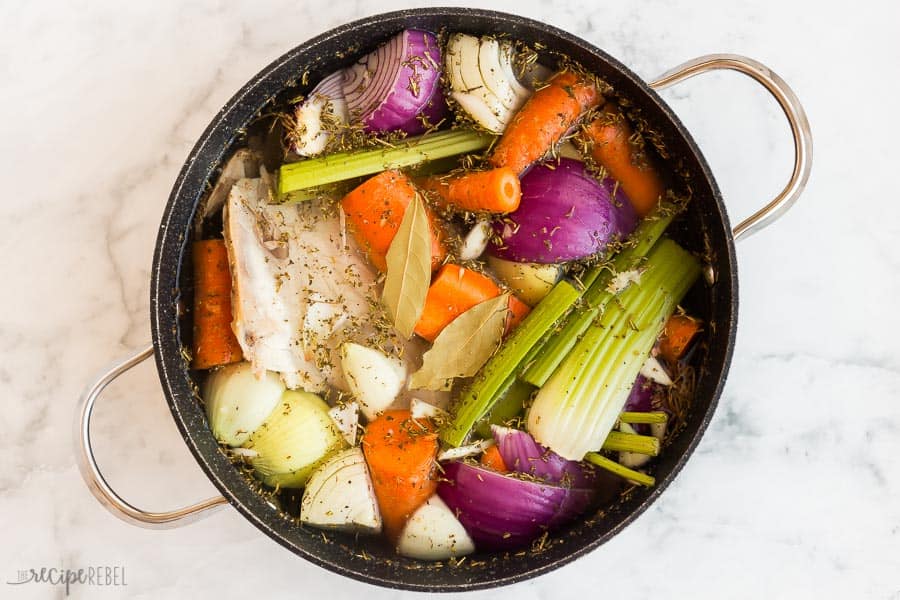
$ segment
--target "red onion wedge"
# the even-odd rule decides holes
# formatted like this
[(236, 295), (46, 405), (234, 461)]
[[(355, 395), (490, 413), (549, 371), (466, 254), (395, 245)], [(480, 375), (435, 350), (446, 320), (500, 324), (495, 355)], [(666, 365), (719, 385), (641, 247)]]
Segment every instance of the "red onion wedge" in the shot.
[(531, 435), (525, 431), (494, 425), (490, 429), (505, 464), (513, 471), (530, 475), (546, 482), (576, 488), (592, 488), (596, 486), (597, 480), (596, 472), (592, 466), (576, 461), (567, 460), (537, 443)]
[(463, 462), (451, 462), (443, 465), (445, 479), (438, 487), (438, 494), (457, 516), (480, 550), (500, 550), (521, 547), (547, 531), (571, 521), (587, 510), (595, 494), (593, 489), (573, 488), (521, 479)]
[(420, 114), (431, 124), (436, 124), (445, 116), (447, 109), (440, 82), (442, 60), (440, 47), (435, 36), (428, 32), (409, 29), (403, 31), (369, 54), (361, 58), (344, 71), (342, 87), (351, 121), (362, 123), (368, 131), (381, 132), (401, 130), (409, 134), (419, 134), (426, 130)]
[(633, 231), (637, 223), (637, 218), (629, 200), (612, 179), (598, 180), (586, 171), (582, 162), (561, 157), (559, 161), (535, 166), (521, 178), (522, 197), (520, 208), (494, 224), (495, 231), (503, 242), (502, 246), (492, 245), (489, 250), (494, 256), (520, 262), (557, 263), (584, 258), (602, 252), (611, 240), (624, 238)]

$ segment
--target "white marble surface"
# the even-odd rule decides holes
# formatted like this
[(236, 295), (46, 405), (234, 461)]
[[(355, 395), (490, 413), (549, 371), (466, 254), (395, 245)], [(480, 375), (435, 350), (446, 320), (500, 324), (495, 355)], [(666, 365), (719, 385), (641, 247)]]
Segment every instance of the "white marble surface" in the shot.
[[(899, 5), (888, 0), (850, 3), (787, 2), (783, 0), (610, 2), (517, 0), (492, 3), (496, 8), (537, 18), (588, 38), (648, 78), (696, 54), (739, 52), (766, 62), (792, 84), (808, 110), (816, 145), (813, 175), (804, 198), (779, 224), (740, 245), (741, 323), (732, 369), (718, 412), (693, 459), (660, 501), (622, 534), (593, 554), (547, 576), (502, 590), (519, 598), (900, 598), (900, 310), (900, 211), (895, 190), (900, 130), (896, 116)], [(149, 270), (157, 224), (172, 182), (195, 139), (221, 105), (260, 68), (302, 40), (355, 17), (405, 6), (404, 2), (259, 2), (194, 4), (104, 1), (87, 3), (1, 3), (0, 8), (0, 181), (0, 265), (0, 397), (3, 408), (0, 461), (0, 598), (64, 598), (64, 589), (37, 585), (7, 586), (19, 569), (52, 566), (124, 565), (127, 588), (72, 588), (72, 598), (313, 598), (394, 598), (407, 595), (342, 579), (291, 555), (230, 509), (184, 529), (156, 533), (126, 526), (103, 511), (83, 486), (73, 461), (71, 432), (75, 398), (96, 369), (148, 340)], [(738, 75), (721, 73), (692, 81), (664, 94), (697, 137), (736, 216), (746, 214), (777, 190), (789, 172), (790, 140), (780, 114), (765, 93)], [(110, 480), (138, 505), (162, 510), (214, 492), (186, 450), (161, 398), (153, 366), (145, 365), (99, 402), (95, 445)]]

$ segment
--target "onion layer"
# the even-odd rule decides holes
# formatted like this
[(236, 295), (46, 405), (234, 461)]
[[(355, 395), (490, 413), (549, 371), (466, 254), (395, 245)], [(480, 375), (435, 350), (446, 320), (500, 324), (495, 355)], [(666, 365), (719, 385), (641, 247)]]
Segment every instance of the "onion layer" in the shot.
[(561, 158), (558, 163), (537, 165), (521, 178), (522, 199), (519, 209), (494, 224), (495, 231), (503, 242), (502, 246), (493, 245), (489, 250), (494, 256), (518, 262), (557, 263), (584, 258), (602, 252), (611, 241), (624, 238), (633, 231), (637, 223), (637, 218), (629, 200), (611, 178), (599, 181), (586, 171), (583, 164), (576, 160)]
[(596, 483), (596, 473), (593, 467), (577, 461), (568, 460), (537, 443), (531, 435), (525, 431), (494, 425), (491, 430), (505, 464), (509, 469), (532, 476), (547, 482), (577, 488), (593, 488)]
[(426, 130), (420, 115), (433, 125), (445, 116), (447, 108), (440, 85), (441, 65), (441, 52), (436, 37), (429, 32), (408, 29), (397, 35), (371, 53), (364, 56), (344, 71), (342, 90), (352, 122), (361, 122), (368, 131), (381, 132), (401, 130), (409, 134), (421, 133)]
[(516, 478), (467, 463), (452, 462), (443, 465), (445, 480), (438, 486), (438, 494), (455, 514), (479, 548), (487, 550), (501, 550), (523, 546), (547, 531), (571, 521), (587, 509), (594, 495), (594, 490), (561, 486)]

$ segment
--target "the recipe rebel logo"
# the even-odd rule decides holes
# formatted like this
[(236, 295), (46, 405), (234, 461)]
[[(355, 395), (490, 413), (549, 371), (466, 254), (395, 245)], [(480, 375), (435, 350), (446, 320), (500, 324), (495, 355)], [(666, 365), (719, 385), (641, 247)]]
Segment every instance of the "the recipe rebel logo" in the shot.
[(126, 578), (126, 571), (124, 566), (90, 566), (85, 568), (72, 569), (66, 568), (47, 567), (18, 570), (15, 580), (5, 582), (11, 586), (15, 586), (27, 584), (40, 584), (56, 586), (65, 586), (66, 596), (69, 596), (72, 587), (78, 585), (98, 587), (123, 587), (128, 585)]

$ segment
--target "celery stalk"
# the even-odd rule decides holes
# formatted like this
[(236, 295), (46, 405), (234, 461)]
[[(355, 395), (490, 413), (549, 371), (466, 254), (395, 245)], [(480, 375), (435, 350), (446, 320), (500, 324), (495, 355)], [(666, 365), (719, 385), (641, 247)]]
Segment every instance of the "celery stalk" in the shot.
[(668, 415), (664, 412), (658, 411), (652, 412), (622, 412), (619, 416), (619, 421), (623, 423), (636, 424), (657, 424), (666, 423), (668, 419)]
[(587, 308), (570, 315), (561, 331), (547, 342), (539, 357), (522, 373), (522, 379), (538, 387), (544, 384), (592, 323), (616, 294), (607, 288), (614, 274), (635, 269), (659, 239), (674, 217), (677, 211), (672, 204), (664, 204), (642, 221), (629, 240), (629, 244), (613, 259), (610, 268), (600, 268), (597, 276), (589, 283), (583, 298)]
[(647, 258), (641, 280), (619, 294), (614, 302), (609, 302), (601, 317), (584, 334), (537, 393), (527, 419), (527, 428), (536, 440), (567, 459), (581, 460), (587, 452), (601, 447), (617, 420), (639, 371), (668, 318), (699, 275), (700, 267), (697, 259), (670, 240), (663, 238), (653, 248)]
[(650, 487), (655, 484), (655, 478), (649, 475), (630, 469), (599, 454), (595, 453), (590, 453), (585, 456), (585, 460), (595, 465), (624, 478), (645, 486)]
[(607, 437), (601, 449), (611, 451), (630, 452), (652, 456), (658, 456), (660, 449), (660, 442), (656, 437), (616, 431), (611, 431)]
[(442, 429), (440, 436), (444, 442), (453, 446), (460, 446), (476, 422), (491, 409), (498, 399), (513, 383), (520, 366), (529, 362), (542, 342), (561, 318), (568, 312), (582, 294), (568, 281), (559, 281), (544, 299), (532, 310), (482, 369), (468, 389), (462, 395), (456, 408), (453, 420)]
[(396, 147), (368, 148), (336, 153), (283, 165), (279, 170), (278, 185), (279, 196), (304, 189), (322, 186), (340, 181), (377, 173), (388, 169), (408, 167), (422, 163), (486, 149), (496, 137), (487, 133), (463, 129), (430, 133), (398, 142)]
[(475, 430), (481, 437), (489, 439), (492, 435), (490, 427), (494, 424), (503, 425), (523, 412), (524, 405), (534, 390), (534, 387), (516, 378), (515, 375), (511, 375), (511, 382), (507, 390), (476, 425)]

